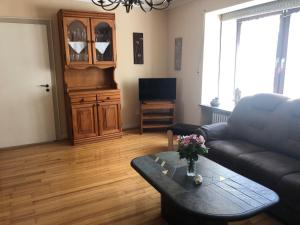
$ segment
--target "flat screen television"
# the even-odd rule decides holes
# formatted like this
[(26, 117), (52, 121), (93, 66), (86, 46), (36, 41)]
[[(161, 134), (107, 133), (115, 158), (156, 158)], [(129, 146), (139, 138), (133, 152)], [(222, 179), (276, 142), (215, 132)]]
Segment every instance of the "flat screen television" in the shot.
[(139, 81), (139, 97), (140, 101), (144, 101), (149, 100), (153, 101), (158, 100), (156, 101), (162, 100), (166, 100), (171, 101), (176, 100), (176, 78), (140, 78)]

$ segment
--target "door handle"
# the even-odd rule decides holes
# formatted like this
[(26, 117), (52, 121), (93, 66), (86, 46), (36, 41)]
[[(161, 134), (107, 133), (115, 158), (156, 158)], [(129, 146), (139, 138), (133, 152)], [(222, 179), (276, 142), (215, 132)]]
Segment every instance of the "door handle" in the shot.
[(44, 84), (46, 85), (40, 85), (40, 87), (45, 87), (46, 88), (46, 92), (49, 92), (51, 90), (49, 89), (50, 85), (48, 84)]

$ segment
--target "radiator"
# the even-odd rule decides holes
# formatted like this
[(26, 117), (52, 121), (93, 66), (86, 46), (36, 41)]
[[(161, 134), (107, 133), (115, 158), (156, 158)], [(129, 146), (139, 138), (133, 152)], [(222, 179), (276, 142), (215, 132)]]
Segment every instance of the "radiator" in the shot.
[(227, 122), (228, 118), (229, 118), (230, 114), (223, 112), (225, 113), (221, 112), (212, 112), (212, 123), (214, 123)]

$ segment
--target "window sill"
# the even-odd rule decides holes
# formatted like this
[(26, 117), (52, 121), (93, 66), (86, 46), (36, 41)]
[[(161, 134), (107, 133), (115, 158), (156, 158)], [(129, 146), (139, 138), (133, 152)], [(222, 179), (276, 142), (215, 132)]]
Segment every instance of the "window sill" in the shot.
[(220, 112), (224, 113), (229, 114), (233, 111), (234, 107), (233, 103), (232, 105), (227, 104), (229, 105), (222, 104), (218, 107), (214, 107), (209, 104), (199, 104), (200, 108), (203, 110), (207, 110), (216, 112)]

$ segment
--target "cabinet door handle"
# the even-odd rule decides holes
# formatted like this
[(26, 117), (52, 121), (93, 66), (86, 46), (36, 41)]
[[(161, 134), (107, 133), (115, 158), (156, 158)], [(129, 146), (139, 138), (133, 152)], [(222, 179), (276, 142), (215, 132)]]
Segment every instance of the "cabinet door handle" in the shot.
[(107, 100), (110, 100), (110, 97), (106, 97)]

